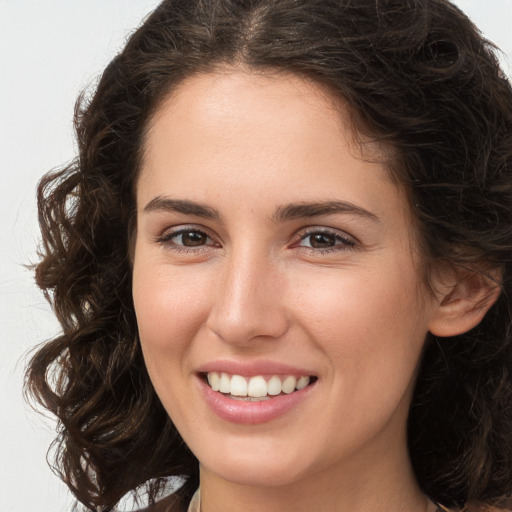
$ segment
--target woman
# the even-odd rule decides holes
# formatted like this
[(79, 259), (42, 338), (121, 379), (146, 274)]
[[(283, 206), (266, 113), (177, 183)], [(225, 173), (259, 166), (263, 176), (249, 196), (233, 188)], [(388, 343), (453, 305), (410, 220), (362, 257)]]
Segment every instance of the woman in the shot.
[[(512, 90), (498, 66), (493, 50), (461, 12), (445, 0), (343, 0), (166, 0), (155, 10), (106, 69), (92, 99), (79, 101), (76, 118), (80, 157), (72, 165), (41, 180), (39, 198), (43, 245), (36, 281), (53, 303), (64, 333), (37, 352), (27, 373), (30, 390), (62, 422), (56, 459), (60, 472), (79, 501), (91, 510), (111, 511), (125, 493), (146, 487), (151, 510), (386, 511), (486, 510), (503, 508), (512, 491), (512, 402), (510, 314), (512, 227)], [(171, 476), (184, 484), (169, 497), (155, 504)]]

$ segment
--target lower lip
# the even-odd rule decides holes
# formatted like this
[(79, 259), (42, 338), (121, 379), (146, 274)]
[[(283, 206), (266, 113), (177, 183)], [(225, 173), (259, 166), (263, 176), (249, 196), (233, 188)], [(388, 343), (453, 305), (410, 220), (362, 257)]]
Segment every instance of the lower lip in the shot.
[(300, 405), (308, 396), (315, 386), (316, 382), (300, 390), (287, 395), (279, 395), (271, 399), (257, 402), (232, 399), (225, 395), (219, 392), (213, 391), (209, 385), (202, 379), (198, 377), (203, 395), (207, 403), (214, 413), (224, 420), (233, 423), (248, 425), (254, 425), (269, 422), (282, 416), (292, 409)]

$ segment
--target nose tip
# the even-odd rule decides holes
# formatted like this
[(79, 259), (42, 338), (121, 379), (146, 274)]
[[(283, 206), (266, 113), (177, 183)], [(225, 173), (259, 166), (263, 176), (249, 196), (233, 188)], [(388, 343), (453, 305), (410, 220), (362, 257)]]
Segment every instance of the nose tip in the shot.
[(254, 305), (252, 313), (246, 310), (241, 314), (233, 311), (211, 317), (208, 323), (208, 327), (215, 335), (228, 344), (242, 345), (250, 342), (258, 338), (280, 338), (287, 330), (287, 323), (285, 318), (276, 311), (256, 312)]
[(211, 310), (206, 326), (219, 338), (226, 343), (234, 345), (244, 345), (252, 342), (258, 338), (265, 339), (276, 339), (284, 335), (289, 326), (289, 321), (285, 306), (282, 301), (282, 282), (274, 273), (262, 270), (232, 269), (218, 288), (215, 302)]

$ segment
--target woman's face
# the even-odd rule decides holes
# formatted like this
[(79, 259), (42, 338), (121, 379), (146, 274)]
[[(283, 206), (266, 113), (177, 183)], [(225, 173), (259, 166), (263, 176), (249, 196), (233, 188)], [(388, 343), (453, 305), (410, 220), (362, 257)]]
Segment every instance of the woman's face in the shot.
[(292, 75), (278, 74), (265, 76), (235, 70), (189, 77), (160, 108), (150, 125), (137, 192), (138, 216), (133, 275), (133, 293), (142, 347), (149, 374), (162, 403), (204, 471), (235, 483), (280, 486), (329, 470), (345, 472), (361, 464), (383, 471), (406, 460), (406, 419), (418, 363), (435, 303), (422, 285), (413, 244), (407, 202), (381, 163), (376, 163), (377, 147), (369, 148), (373, 159), (361, 160), (342, 110), (320, 87)]

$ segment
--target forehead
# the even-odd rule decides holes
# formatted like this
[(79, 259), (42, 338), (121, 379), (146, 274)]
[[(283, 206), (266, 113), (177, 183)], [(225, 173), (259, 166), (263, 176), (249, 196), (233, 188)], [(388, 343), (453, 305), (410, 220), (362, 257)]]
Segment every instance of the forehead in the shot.
[(147, 133), (143, 163), (137, 186), (137, 206), (139, 214), (154, 200), (160, 198), (198, 203), (218, 212), (222, 220), (228, 219), (234, 229), (259, 231), (269, 218), (290, 205), (304, 203), (345, 202), (367, 211), (383, 221), (383, 228), (400, 234), (404, 244), (411, 247), (411, 213), (405, 193), (391, 178), (379, 148), (368, 150), (371, 143), (362, 147), (354, 134), (346, 107), (318, 85), (299, 77), (284, 74), (262, 75), (238, 71), (193, 75), (181, 84), (162, 104), (151, 121)]
[[(166, 97), (149, 122), (143, 144), (142, 170), (147, 170), (157, 151), (166, 145), (187, 147), (192, 140), (202, 139), (220, 149), (233, 142), (234, 137), (239, 142), (245, 139), (247, 150), (251, 147), (263, 147), (270, 157), (272, 148), (281, 142), (281, 150), (298, 151), (297, 144), (288, 144), (291, 134), (305, 143), (309, 142), (311, 150), (320, 155), (320, 149), (325, 150), (328, 142), (332, 146), (341, 145), (356, 158), (387, 167), (391, 152), (388, 148), (370, 140), (355, 129), (351, 112), (344, 101), (328, 91), (326, 87), (303, 77), (283, 72), (258, 73), (240, 69), (224, 68), (208, 74), (196, 74), (184, 80)], [(322, 144), (310, 137), (315, 132), (322, 138), (328, 131), (332, 136)], [(269, 145), (272, 136), (274, 144)]]
[[(344, 117), (335, 113), (335, 103), (320, 87), (293, 75), (283, 74), (258, 74), (241, 71), (232, 71), (222, 70), (215, 73), (193, 75), (179, 84), (177, 88), (164, 100), (149, 124), (146, 139), (146, 149), (151, 149), (151, 144), (159, 139), (160, 126), (169, 122), (171, 117), (174, 124), (181, 127), (175, 134), (181, 139), (194, 135), (208, 135), (209, 140), (216, 132), (220, 142), (230, 136), (242, 137), (249, 136), (256, 140), (263, 139), (270, 123), (278, 122), (278, 127), (283, 132), (297, 129), (302, 126), (327, 122), (335, 128), (337, 124), (341, 124)], [(188, 126), (193, 126), (192, 132), (184, 131)]]

